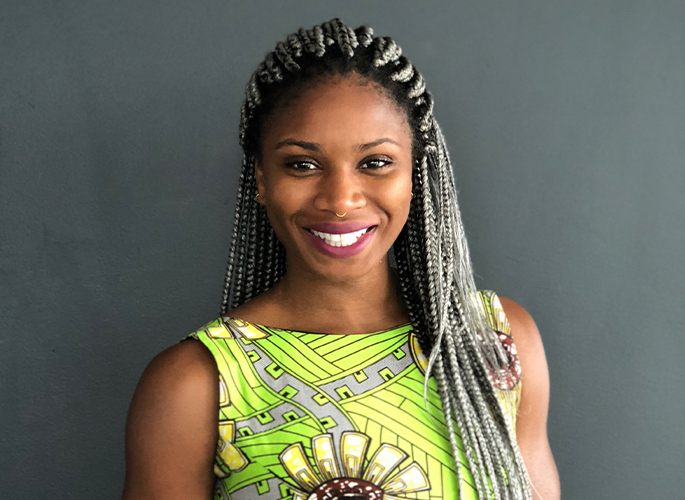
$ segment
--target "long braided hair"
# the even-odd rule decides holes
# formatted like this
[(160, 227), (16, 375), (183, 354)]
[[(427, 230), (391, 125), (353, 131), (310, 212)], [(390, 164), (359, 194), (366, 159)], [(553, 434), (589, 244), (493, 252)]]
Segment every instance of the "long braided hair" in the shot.
[[(531, 499), (529, 480), (512, 429), (496, 396), (493, 378), (506, 379), (508, 359), (478, 302), (471, 264), (457, 201), (452, 170), (443, 136), (433, 116), (433, 101), (421, 75), (390, 37), (373, 37), (373, 30), (364, 26), (353, 30), (337, 18), (308, 30), (302, 29), (277, 44), (252, 75), (246, 87), (246, 97), (241, 109), (240, 141), (244, 154), (239, 180), (234, 223), (223, 292), (222, 315), (276, 284), (286, 272), (286, 252), (269, 223), (265, 208), (253, 200), (257, 192), (254, 169), (261, 152), (261, 133), (265, 120), (280, 106), (325, 78), (336, 75), (355, 74), (373, 83), (391, 96), (399, 107), (405, 111), (413, 134), (413, 196), (408, 219), (393, 246), (402, 295), (422, 349), (430, 354), (424, 391), (431, 373), (436, 379), (455, 460), (461, 500), (464, 496), (460, 455), (467, 462), (479, 499)], [(459, 429), (464, 451), (460, 451), (454, 423)]]

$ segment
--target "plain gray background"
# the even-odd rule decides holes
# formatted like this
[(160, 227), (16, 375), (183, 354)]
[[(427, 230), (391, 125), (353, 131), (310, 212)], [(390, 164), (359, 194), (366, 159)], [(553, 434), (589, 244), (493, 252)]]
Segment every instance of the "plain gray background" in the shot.
[(129, 400), (144, 366), (158, 352), (217, 315), (240, 159), (236, 133), (244, 85), (260, 60), (288, 33), (338, 16), (353, 26), (369, 23), (377, 34), (393, 36), (426, 78), (453, 159), (463, 213), (480, 287), (492, 289), (525, 305), (537, 322), (547, 349), (552, 387), (549, 432), (566, 499), (683, 499), (685, 460), (684, 334), (685, 164), (685, 1), (617, 1), (282, 1), (172, 0), (35, 2), (2, 0), (0, 14), (0, 495), (7, 500), (35, 498), (73, 499), (118, 498), (122, 485), (124, 423)]

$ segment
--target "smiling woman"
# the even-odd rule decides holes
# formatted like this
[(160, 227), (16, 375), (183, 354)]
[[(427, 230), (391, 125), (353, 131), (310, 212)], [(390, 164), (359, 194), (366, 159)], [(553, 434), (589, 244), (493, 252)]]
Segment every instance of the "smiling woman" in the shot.
[(408, 217), (412, 185), (412, 132), (407, 122), (405, 113), (376, 85), (368, 85), (356, 75), (338, 75), (318, 84), (280, 110), (263, 135), (260, 159), (256, 163), (256, 181), (260, 203), (264, 205), (277, 236), (287, 249), (289, 275), (301, 276), (313, 271), (329, 279), (347, 280), (364, 276), (375, 281), (387, 281), (388, 265), (378, 266), (398, 236)]
[[(546, 436), (548, 379), (544, 353), (535, 324), (521, 307), (490, 292), (476, 292), (444, 139), (432, 115), (432, 100), (420, 75), (392, 39), (375, 37), (367, 26), (353, 30), (336, 19), (309, 30), (302, 29), (277, 45), (249, 80), (241, 116), (240, 138), (244, 153), (221, 315), (157, 357), (144, 372), (132, 402), (127, 425), (127, 474), (123, 498), (270, 500), (398, 499), (519, 499), (560, 497), (557, 474)], [(393, 250), (397, 266), (390, 266), (389, 250)]]

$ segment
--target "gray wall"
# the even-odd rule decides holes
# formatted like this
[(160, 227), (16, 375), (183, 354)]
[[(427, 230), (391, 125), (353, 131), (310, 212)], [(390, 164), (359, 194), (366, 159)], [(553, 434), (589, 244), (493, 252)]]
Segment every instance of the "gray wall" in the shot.
[(0, 495), (7, 500), (34, 498), (117, 498), (122, 484), (124, 423), (129, 400), (142, 369), (155, 354), (216, 315), (229, 236), (240, 151), (237, 145), (238, 112), (246, 80), (266, 52), (289, 31), (339, 16), (351, 24), (369, 23), (380, 34), (393, 35), (426, 77), (454, 162), (464, 215), (480, 285), (519, 301), (532, 313), (542, 332), (550, 365), (552, 392), (549, 429), (566, 499), (682, 499), (685, 437), (683, 301), (685, 230), (685, 1), (391, 1), (381, 2), (176, 0), (35, 2), (4, 0), (0, 5)]

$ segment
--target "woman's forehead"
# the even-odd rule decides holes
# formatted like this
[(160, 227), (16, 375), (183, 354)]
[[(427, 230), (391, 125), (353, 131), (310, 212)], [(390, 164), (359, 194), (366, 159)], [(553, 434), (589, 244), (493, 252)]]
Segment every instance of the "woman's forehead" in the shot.
[(264, 131), (263, 143), (265, 147), (273, 146), (289, 138), (293, 138), (318, 142), (338, 142), (343, 141), (363, 143), (387, 136), (398, 142), (411, 142), (411, 132), (405, 113), (386, 92), (377, 85), (354, 77), (346, 78), (342, 77), (327, 80), (313, 86), (293, 100), (278, 108), (270, 118), (267, 126)]

